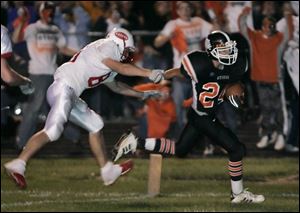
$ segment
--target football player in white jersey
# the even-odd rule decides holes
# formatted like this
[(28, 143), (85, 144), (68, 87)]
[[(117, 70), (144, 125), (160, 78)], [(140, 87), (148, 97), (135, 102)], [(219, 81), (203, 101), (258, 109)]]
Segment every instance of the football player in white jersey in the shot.
[(7, 61), (8, 58), (12, 56), (12, 46), (11, 41), (8, 34), (8, 30), (2, 25), (1, 26), (1, 79), (8, 84), (12, 86), (20, 86), (21, 90), (24, 94), (28, 94), (32, 93), (34, 89), (33, 88), (31, 84), (31, 80), (19, 74), (11, 68)]
[(85, 89), (97, 86), (103, 83), (109, 84), (116, 91), (124, 95), (128, 95), (142, 98), (146, 98), (154, 92), (138, 92), (131, 89), (123, 84), (113, 83), (114, 78), (118, 73), (129, 76), (136, 76), (147, 77), (152, 81), (156, 83), (160, 82), (163, 78), (163, 70), (151, 70), (137, 67), (128, 63), (131, 60), (134, 49), (134, 43), (132, 35), (125, 29), (119, 28), (111, 31), (106, 38), (97, 40), (89, 44), (76, 54), (75, 54), (71, 60), (58, 68), (54, 75), (54, 81), (47, 91), (47, 99), (51, 109), (47, 117), (45, 127), (30, 138), (23, 150), (17, 159), (12, 160), (4, 165), (7, 171), (20, 188), (26, 188), (26, 182), (24, 174), (27, 161), (42, 147), (48, 143), (57, 140), (60, 136), (63, 130), (65, 123), (69, 120), (85, 129), (89, 132), (89, 142), (92, 151), (100, 168), (100, 173), (105, 185), (109, 185), (115, 182), (119, 176), (131, 170), (133, 165), (131, 161), (115, 165), (107, 159), (102, 131), (104, 125), (101, 116), (97, 114), (87, 106), (85, 102), (79, 98), (81, 94)]

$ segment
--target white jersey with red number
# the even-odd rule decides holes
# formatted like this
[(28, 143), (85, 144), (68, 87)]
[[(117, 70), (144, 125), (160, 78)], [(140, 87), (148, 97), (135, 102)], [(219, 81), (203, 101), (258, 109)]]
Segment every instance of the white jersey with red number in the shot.
[(108, 82), (113, 80), (117, 73), (112, 71), (109, 67), (102, 63), (102, 60), (106, 58), (110, 58), (117, 61), (120, 61), (120, 52), (116, 44), (112, 41), (105, 39), (100, 39), (96, 41), (89, 44), (76, 54), (73, 57), (69, 62), (65, 63), (59, 67), (54, 75), (54, 78), (63, 80), (67, 85), (74, 89), (77, 96), (79, 96), (85, 89), (97, 86), (103, 83)]
[(5, 58), (10, 56), (12, 53), (12, 46), (11, 41), (9, 37), (7, 28), (2, 25), (1, 26), (1, 57), (5, 57)]
[(212, 31), (213, 27), (210, 23), (207, 22), (203, 19), (199, 17), (194, 17), (189, 21), (185, 21), (179, 18), (169, 21), (165, 26), (161, 32), (162, 35), (169, 37), (171, 37), (171, 42), (173, 50), (173, 67), (179, 68), (184, 55), (191, 51), (197, 50), (201, 49), (200, 41), (208, 36), (208, 34)]

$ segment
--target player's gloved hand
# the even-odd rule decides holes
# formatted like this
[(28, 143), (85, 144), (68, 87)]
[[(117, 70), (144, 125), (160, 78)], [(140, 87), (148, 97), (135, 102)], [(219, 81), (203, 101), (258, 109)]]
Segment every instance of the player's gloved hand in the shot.
[(232, 95), (228, 96), (228, 99), (233, 106), (237, 108), (240, 108), (244, 103), (244, 95), (240, 96), (235, 95)]
[(146, 99), (154, 97), (152, 98), (158, 98), (162, 96), (161, 92), (157, 90), (147, 90), (149, 91), (144, 91), (143, 94), (142, 100), (146, 100)]
[(153, 70), (152, 70), (150, 75), (149, 78), (152, 82), (157, 83), (158, 83), (163, 80), (164, 80), (164, 76), (163, 75), (164, 71), (159, 69), (155, 69)]
[(32, 84), (30, 80), (27, 82), (28, 83), (19, 86), (21, 90), (22, 93), (26, 95), (28, 95), (32, 94), (35, 90), (35, 89)]

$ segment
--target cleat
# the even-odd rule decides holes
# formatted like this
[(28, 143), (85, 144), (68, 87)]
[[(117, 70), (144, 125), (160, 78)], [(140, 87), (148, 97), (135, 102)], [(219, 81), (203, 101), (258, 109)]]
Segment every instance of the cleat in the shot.
[(126, 162), (120, 164), (120, 165), (122, 168), (121, 176), (122, 175), (124, 175), (131, 171), (133, 167), (133, 162), (132, 160), (129, 160), (125, 161)]
[(234, 204), (241, 203), (260, 203), (264, 202), (265, 198), (263, 195), (256, 195), (248, 191), (246, 190), (248, 189), (244, 189), (243, 192), (237, 195), (235, 195), (231, 194), (231, 203), (236, 203)]
[(127, 133), (123, 134), (114, 147), (113, 152), (113, 161), (115, 162), (124, 155), (125, 155), (131, 152), (131, 153), (135, 153), (137, 146), (138, 141), (134, 134), (131, 132), (129, 133)]
[(4, 165), (5, 168), (7, 173), (13, 180), (20, 189), (25, 189), (27, 185), (26, 182), (25, 175), (24, 177), (25, 167), (26, 163), (24, 161), (17, 159), (12, 161), (11, 161), (5, 164)]

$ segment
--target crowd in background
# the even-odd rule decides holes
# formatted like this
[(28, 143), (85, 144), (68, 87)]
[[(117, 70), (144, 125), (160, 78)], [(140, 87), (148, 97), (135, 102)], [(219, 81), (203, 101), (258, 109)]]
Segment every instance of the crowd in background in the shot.
[[(246, 102), (244, 108), (238, 111), (225, 102), (220, 111), (218, 116), (236, 133), (239, 126), (248, 121), (256, 121), (260, 126), (259, 135), (261, 139), (257, 144), (257, 148), (264, 148), (278, 139), (278, 134), (285, 138), (283, 144), (274, 148), (279, 151), (285, 148), (288, 152), (298, 152), (299, 130), (298, 110), (299, 102), (299, 73), (295, 75), (290, 74), (291, 65), (284, 59), (284, 53), (290, 46), (299, 50), (299, 21), (297, 12), (293, 6), (295, 2), (277, 1), (255, 1), (251, 2), (243, 1), (191, 1), (188, 6), (192, 9), (191, 17), (198, 18), (206, 24), (207, 31), (216, 30), (222, 30), (228, 33), (232, 39), (237, 41), (240, 56), (251, 58), (255, 48), (252, 34), (240, 31), (240, 19), (245, 7), (251, 7), (250, 16), (246, 17), (245, 23), (254, 33), (264, 28), (264, 17), (273, 17), (269, 21), (276, 25), (288, 15), (294, 16), (293, 34), (288, 39), (296, 43), (289, 46), (285, 43), (281, 54), (278, 70), (280, 78), (268, 83), (268, 78), (262, 85), (259, 78), (253, 76), (251, 63), (243, 81), (246, 87)], [(56, 6), (54, 22), (64, 34), (68, 48), (78, 51), (90, 42), (103, 37), (115, 27), (124, 27), (133, 33), (137, 50), (134, 60), (135, 64), (151, 69), (169, 69), (180, 64), (180, 60), (175, 60), (177, 52), (173, 50), (178, 44), (171, 38), (173, 35), (166, 25), (172, 19), (181, 18), (179, 13), (178, 2), (172, 1), (77, 1), (55, 1)], [(174, 138), (178, 137), (179, 132), (185, 122), (185, 108), (191, 93), (190, 89), (179, 79), (170, 82), (166, 82), (157, 88), (165, 91), (165, 96), (160, 99), (145, 102), (132, 98), (122, 96), (114, 93), (103, 85), (98, 88), (84, 92), (82, 97), (92, 109), (101, 115), (105, 120), (118, 122), (134, 118), (138, 123), (137, 131), (140, 137), (159, 137), (168, 136)], [(25, 28), (39, 19), (38, 8), (42, 1), (1, 1), (1, 24), (7, 27), (10, 33), (13, 44), (14, 55), (12, 64), (17, 71), (28, 76), (28, 64), (30, 56), (24, 36)], [(1, 84), (1, 109), (7, 106), (16, 109), (25, 110), (30, 98), (19, 93), (18, 89), (6, 87), (5, 84)], [(1, 131), (1, 138), (9, 136), (13, 130), (9, 127), (12, 118), (14, 123), (22, 123), (22, 116), (12, 116), (16, 111), (1, 110), (1, 130), (10, 129), (10, 131)], [(147, 81), (141, 78), (119, 76), (116, 78), (133, 86), (138, 85), (149, 86)], [(36, 113), (36, 129), (48, 113), (47, 103), (45, 99)], [(64, 133), (65, 137), (75, 141), (80, 140), (80, 131), (71, 126)], [(58, 53), (57, 62), (58, 66), (71, 58), (66, 54)], [(197, 49), (204, 50), (204, 43), (205, 35), (197, 41)], [(165, 131), (157, 131), (155, 122), (162, 123), (158, 115), (163, 118), (166, 126), (158, 128)], [(158, 39), (159, 34), (166, 35), (170, 32), (170, 38), (164, 42)], [(281, 24), (279, 31), (287, 32), (288, 28)], [(276, 111), (282, 111), (282, 116), (275, 116)], [(274, 94), (278, 99), (271, 99), (269, 94)], [(278, 129), (275, 122), (279, 122), (283, 125)], [(269, 110), (270, 105), (278, 108)], [(206, 30), (203, 26), (202, 30), (204, 35)], [(279, 84), (274, 86), (274, 82), (280, 82)], [(266, 121), (267, 115), (271, 121)], [(182, 90), (187, 92), (182, 94)], [(16, 121), (17, 117), (21, 121)], [(17, 135), (22, 133), (12, 133)]]

